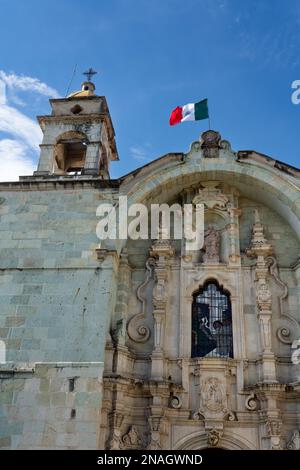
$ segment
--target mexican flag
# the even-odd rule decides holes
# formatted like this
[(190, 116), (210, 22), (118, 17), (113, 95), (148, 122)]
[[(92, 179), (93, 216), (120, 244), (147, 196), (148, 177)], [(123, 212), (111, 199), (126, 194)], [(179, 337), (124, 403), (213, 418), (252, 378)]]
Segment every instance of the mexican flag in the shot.
[(208, 101), (209, 100), (205, 99), (201, 101), (196, 103), (190, 103), (183, 106), (182, 107), (178, 106), (172, 111), (169, 122), (171, 126), (175, 125), (181, 122), (200, 120), (209, 118), (208, 109)]

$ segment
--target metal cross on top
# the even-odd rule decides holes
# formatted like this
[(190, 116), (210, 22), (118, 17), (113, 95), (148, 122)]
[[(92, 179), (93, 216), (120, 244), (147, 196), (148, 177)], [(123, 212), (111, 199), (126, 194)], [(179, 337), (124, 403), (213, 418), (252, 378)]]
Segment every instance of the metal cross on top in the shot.
[(90, 67), (87, 71), (82, 74), (87, 76), (87, 80), (90, 81), (93, 75), (97, 74), (97, 72), (95, 71)]

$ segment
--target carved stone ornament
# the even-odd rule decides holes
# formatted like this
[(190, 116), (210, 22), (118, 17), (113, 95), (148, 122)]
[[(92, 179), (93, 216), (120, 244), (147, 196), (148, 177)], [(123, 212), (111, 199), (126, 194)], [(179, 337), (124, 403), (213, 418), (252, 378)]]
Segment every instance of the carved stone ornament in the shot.
[(300, 364), (300, 338), (294, 340), (291, 346), (292, 351), (293, 350), (291, 358), (293, 364), (298, 365)]
[(290, 450), (300, 450), (300, 431), (298, 430), (294, 430), (291, 437), (288, 442), (287, 445), (287, 449)]
[(182, 407), (182, 403), (181, 398), (175, 395), (171, 395), (173, 396), (170, 396), (169, 406), (172, 408), (176, 409), (180, 409)]
[(146, 317), (146, 299), (142, 293), (143, 290), (148, 284), (153, 275), (153, 271), (155, 263), (154, 258), (149, 258), (146, 263), (146, 278), (144, 282), (138, 287), (136, 294), (142, 305), (141, 312), (137, 314), (130, 318), (127, 325), (127, 331), (129, 338), (136, 342), (141, 343), (145, 342), (149, 339), (150, 335), (150, 328), (146, 325), (145, 321)]
[(209, 130), (203, 133), (202, 132), (201, 141), (201, 147), (203, 150), (203, 157), (206, 158), (218, 158), (219, 154), (220, 143), (221, 137), (219, 133), (215, 131)]
[(207, 409), (213, 412), (219, 412), (225, 409), (225, 394), (221, 383), (218, 378), (214, 377), (210, 377), (204, 384), (201, 394), (201, 398), (202, 408)]
[(109, 446), (109, 450), (119, 450), (122, 448), (121, 435), (120, 430), (118, 429), (113, 430), (113, 431)]
[(149, 419), (149, 424), (151, 433), (150, 440), (150, 441), (147, 447), (147, 450), (161, 450), (160, 434), (161, 420), (161, 416), (150, 416)]
[(212, 447), (216, 447), (218, 445), (223, 433), (222, 432), (222, 431), (217, 430), (214, 428), (210, 430), (209, 429), (207, 436), (207, 442), (208, 446)]
[(205, 251), (203, 258), (204, 263), (219, 263), (220, 243), (220, 232), (217, 230), (211, 225), (209, 225), (207, 229), (204, 233), (204, 244), (203, 248)]
[(147, 450), (161, 450), (160, 439), (159, 433), (152, 433), (150, 442), (147, 447)]
[(129, 429), (127, 433), (123, 436), (122, 441), (124, 446), (128, 449), (137, 449), (141, 447), (142, 445), (142, 440), (139, 435), (139, 433), (136, 427), (137, 426), (132, 425)]
[(266, 423), (266, 428), (268, 436), (280, 436), (282, 431), (282, 424), (281, 420), (277, 419), (269, 419)]
[(191, 419), (196, 420), (205, 420), (205, 416), (204, 416), (203, 412), (199, 411), (201, 410), (197, 410), (191, 413)]
[(237, 416), (235, 412), (231, 410), (226, 410), (224, 414), (224, 420), (227, 421), (238, 421)]
[(259, 309), (262, 310), (267, 310), (271, 307), (272, 299), (272, 295), (270, 290), (267, 284), (265, 283), (258, 283), (256, 294), (257, 304)]
[(110, 422), (110, 426), (112, 430), (111, 437), (109, 441), (108, 448), (111, 450), (118, 450), (122, 448), (121, 433), (120, 429), (124, 418), (123, 414), (112, 412), (109, 417)]
[(217, 209), (223, 211), (225, 211), (229, 202), (229, 198), (224, 194), (220, 188), (218, 188), (219, 183), (215, 181), (207, 182), (201, 184), (202, 187), (198, 190), (198, 194), (192, 200), (193, 204), (203, 204), (206, 208), (211, 209)]
[(163, 276), (159, 277), (157, 275), (157, 281), (154, 287), (153, 292), (153, 297), (154, 305), (159, 307), (161, 302), (163, 303), (165, 302), (167, 297), (166, 288), (166, 280)]
[(264, 233), (264, 228), (262, 222), (261, 224), (259, 213), (257, 209), (255, 211), (255, 222), (253, 226), (251, 243), (250, 248), (246, 250), (246, 255), (249, 257), (254, 258), (259, 256), (263, 256), (265, 258), (273, 254), (273, 248), (271, 244), (266, 240)]
[(288, 288), (286, 284), (280, 279), (278, 265), (276, 258), (270, 255), (266, 260), (271, 275), (274, 279), (279, 288), (278, 296), (279, 302), (279, 309), (280, 317), (284, 323), (288, 323), (288, 326), (286, 325), (281, 326), (277, 329), (276, 334), (278, 340), (284, 344), (292, 344), (293, 339), (296, 335), (300, 333), (299, 323), (288, 311), (284, 310), (283, 300), (288, 297)]
[(253, 392), (246, 398), (245, 402), (245, 406), (247, 410), (252, 411), (256, 411), (258, 408), (258, 401), (256, 396), (254, 392)]

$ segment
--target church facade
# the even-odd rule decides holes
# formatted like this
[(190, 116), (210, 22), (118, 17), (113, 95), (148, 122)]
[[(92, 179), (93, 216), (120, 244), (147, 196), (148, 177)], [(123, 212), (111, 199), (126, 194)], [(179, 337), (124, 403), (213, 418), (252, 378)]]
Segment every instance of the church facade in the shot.
[[(0, 335), (2, 354), (0, 369), (0, 449), (197, 449), (211, 448), (255, 450), (262, 449), (300, 449), (300, 371), (296, 355), (300, 334), (300, 170), (255, 151), (233, 151), (230, 143), (214, 131), (204, 132), (199, 140), (192, 143), (188, 152), (168, 154), (118, 179), (110, 179), (110, 162), (119, 160), (113, 126), (105, 97), (95, 95), (94, 83), (84, 82), (80, 91), (64, 99), (51, 99), (52, 115), (38, 117), (44, 135), (37, 172), (16, 182), (0, 183)], [(156, 238), (100, 240), (97, 236), (97, 208), (102, 204), (118, 205), (120, 196), (127, 197), (128, 204), (142, 204), (150, 209), (152, 204), (202, 205), (204, 209), (204, 244), (201, 250), (188, 251), (183, 240), (163, 237), (161, 230)]]

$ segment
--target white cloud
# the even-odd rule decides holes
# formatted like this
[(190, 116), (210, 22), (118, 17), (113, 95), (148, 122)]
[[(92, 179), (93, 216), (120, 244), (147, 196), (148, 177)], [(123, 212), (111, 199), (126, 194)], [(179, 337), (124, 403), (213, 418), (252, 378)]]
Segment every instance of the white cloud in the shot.
[(13, 136), (19, 139), (26, 144), (31, 148), (38, 150), (38, 146), (41, 141), (42, 137), (42, 133), (38, 124), (30, 118), (21, 112), (14, 108), (5, 104), (0, 106), (0, 131), (4, 132)]
[(6, 84), (8, 88), (24, 91), (32, 91), (37, 93), (51, 98), (55, 98), (59, 97), (58, 92), (53, 88), (42, 82), (36, 78), (21, 75), (21, 76), (17, 75), (13, 73), (6, 74), (4, 71), (0, 70), (0, 79)]
[[(150, 159), (148, 153), (148, 152), (144, 147), (140, 146), (131, 146), (130, 149), (131, 155), (135, 160), (142, 161), (150, 161)], [(147, 146), (149, 146), (148, 144)]]
[[(26, 106), (26, 103), (17, 96), (18, 91), (35, 93), (37, 95), (52, 97), (59, 97), (58, 92), (44, 83), (35, 78), (23, 76), (19, 76), (13, 73), (8, 74), (0, 70), (0, 132), (4, 134), (4, 138), (0, 140), (0, 159), (1, 163), (0, 172), (0, 181), (7, 181), (18, 180), (19, 175), (32, 174), (36, 167), (33, 161), (38, 157), (39, 149), (39, 145), (42, 140), (42, 132), (37, 122), (16, 108), (16, 106)], [(6, 88), (10, 88), (10, 94), (6, 95)]]
[(18, 180), (18, 176), (21, 175), (32, 174), (35, 169), (35, 166), (30, 158), (26, 155), (28, 151), (28, 147), (22, 143), (22, 142), (10, 139), (2, 139), (0, 142), (0, 156), (1, 166), (0, 177), (0, 181), (14, 181)]

